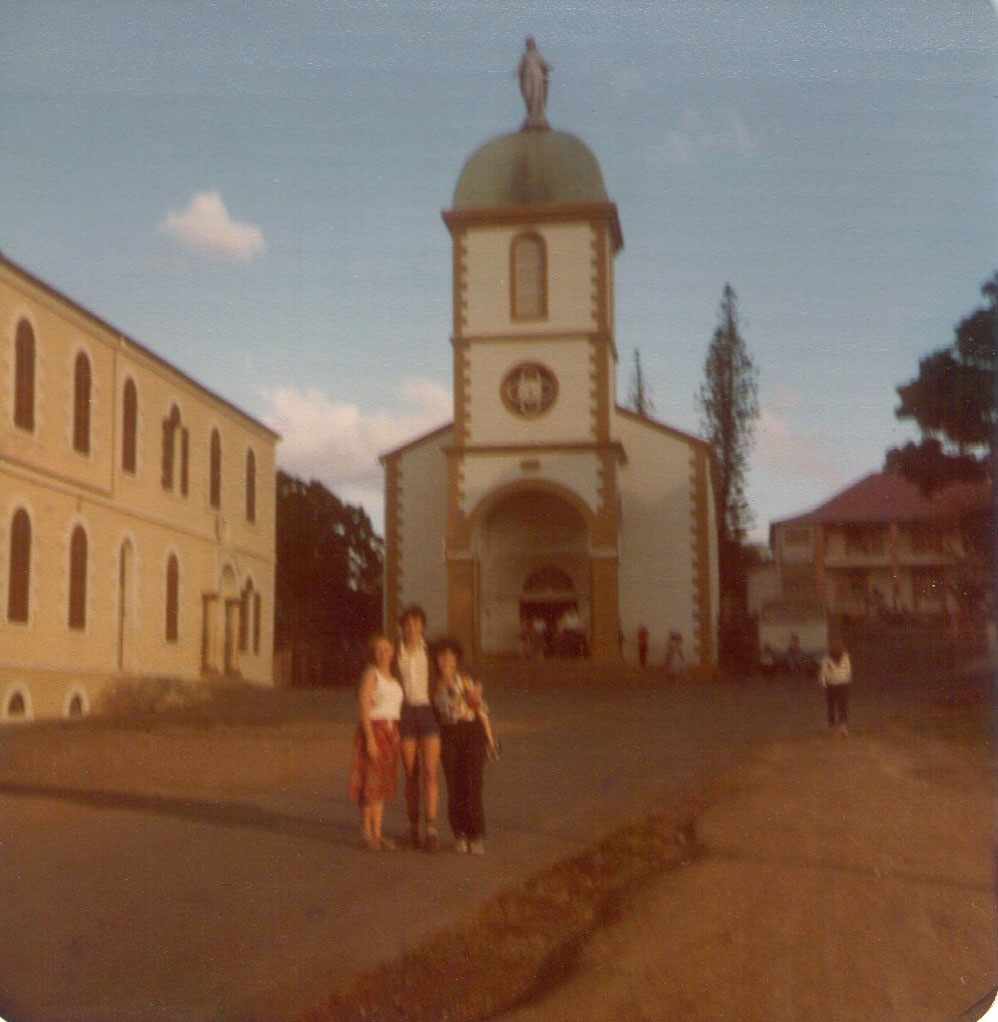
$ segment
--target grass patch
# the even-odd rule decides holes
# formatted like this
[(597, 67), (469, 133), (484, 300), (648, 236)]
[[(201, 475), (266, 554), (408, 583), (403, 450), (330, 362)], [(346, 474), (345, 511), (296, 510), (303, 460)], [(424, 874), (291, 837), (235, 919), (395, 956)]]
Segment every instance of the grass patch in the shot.
[(693, 838), (694, 801), (677, 798), (674, 803), (656, 814), (614, 832), (594, 848), (539, 871), (517, 888), (499, 893), (453, 927), (439, 931), (399, 959), (381, 964), (337, 991), (321, 1005), (301, 1017), (300, 1022), (341, 1022), (364, 1019), (391, 1022), (416, 1019), (468, 1022), (488, 1019), (530, 1003), (571, 976), (578, 953), (590, 936), (617, 916), (623, 895), (647, 880), (692, 858), (695, 853)]

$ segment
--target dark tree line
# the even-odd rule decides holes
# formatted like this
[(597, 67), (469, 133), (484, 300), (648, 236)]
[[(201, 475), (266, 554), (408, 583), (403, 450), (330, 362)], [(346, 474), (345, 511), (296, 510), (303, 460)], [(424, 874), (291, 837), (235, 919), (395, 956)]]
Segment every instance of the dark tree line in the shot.
[(895, 411), (897, 418), (915, 422), (922, 433), (920, 441), (887, 451), (885, 469), (900, 472), (928, 495), (954, 483), (991, 483), (990, 504), (964, 512), (959, 523), (966, 553), (962, 559), (956, 597), (966, 607), (979, 606), (988, 592), (993, 592), (996, 565), (995, 548), (996, 507), (993, 487), (998, 426), (998, 272), (980, 287), (987, 302), (957, 323), (953, 343), (920, 359), (918, 376), (897, 388), (900, 402)]
[(354, 681), (364, 656), (364, 638), (381, 625), (383, 545), (363, 508), (346, 504), (317, 481), (305, 482), (279, 470), (276, 491), (276, 549), (275, 650), (280, 671), (294, 684), (334, 684)]

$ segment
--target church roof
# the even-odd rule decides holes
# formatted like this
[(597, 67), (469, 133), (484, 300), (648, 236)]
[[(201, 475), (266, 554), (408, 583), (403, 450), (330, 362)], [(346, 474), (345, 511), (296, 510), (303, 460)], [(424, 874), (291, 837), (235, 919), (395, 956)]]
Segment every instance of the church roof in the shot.
[(494, 138), (477, 149), (466, 161), (457, 181), (452, 206), (453, 210), (461, 210), (585, 203), (607, 203), (608, 199), (600, 166), (589, 148), (575, 136), (565, 132), (549, 130), (521, 130)]

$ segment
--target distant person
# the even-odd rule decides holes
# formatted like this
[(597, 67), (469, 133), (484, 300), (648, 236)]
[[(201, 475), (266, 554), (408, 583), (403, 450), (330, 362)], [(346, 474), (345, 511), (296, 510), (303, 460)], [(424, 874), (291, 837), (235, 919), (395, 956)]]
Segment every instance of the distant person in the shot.
[(641, 625), (637, 631), (637, 640), (639, 663), (642, 668), (646, 668), (649, 650), (649, 631), (645, 625)]
[(441, 755), (447, 787), (447, 813), (456, 851), (484, 854), (485, 822), (482, 793), (486, 758), (498, 759), (498, 749), (495, 743), (481, 684), (462, 671), (462, 648), (456, 640), (444, 639), (435, 646), (435, 657), (438, 671), (434, 701), (441, 724)]
[(795, 673), (803, 667), (803, 662), (802, 653), (799, 636), (796, 632), (792, 632), (789, 637), (786, 655), (788, 668), (791, 673)]
[(546, 620), (540, 615), (536, 615), (532, 620), (530, 625), (531, 633), (531, 639), (532, 655), (536, 657), (542, 658), (547, 654), (548, 636), (548, 630)]
[(671, 678), (677, 678), (685, 676), (687, 668), (682, 636), (679, 631), (673, 630), (669, 632), (665, 656), (665, 668), (667, 675)]
[(403, 697), (402, 688), (391, 672), (394, 647), (386, 635), (380, 633), (373, 636), (369, 643), (373, 662), (363, 672), (358, 691), (359, 720), (354, 743), (353, 759), (349, 781), (349, 795), (360, 807), (363, 840), (367, 850), (374, 851), (394, 849), (395, 843), (381, 833), (385, 800), (393, 797), (396, 791), (400, 752), (399, 718)]
[(834, 729), (838, 723), (840, 734), (848, 736), (848, 695), (852, 677), (851, 662), (840, 638), (836, 637), (831, 640), (828, 653), (823, 657), (819, 671), (819, 682), (826, 692), (827, 714), (829, 728)]
[[(422, 608), (414, 604), (405, 608), (400, 617), (402, 636), (397, 659), (404, 697), (401, 713), (400, 726), (402, 759), (405, 771), (405, 791), (410, 847), (436, 851), (439, 847), (437, 821), (440, 748), (439, 726), (431, 703), (429, 662), (424, 635), (426, 616)], [(420, 834), (421, 787), (424, 824), (424, 835)]]

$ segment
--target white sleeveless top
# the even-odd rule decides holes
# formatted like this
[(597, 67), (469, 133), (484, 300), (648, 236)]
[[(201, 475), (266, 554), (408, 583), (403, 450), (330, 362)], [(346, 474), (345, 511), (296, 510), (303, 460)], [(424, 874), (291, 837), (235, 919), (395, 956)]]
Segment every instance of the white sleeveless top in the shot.
[(403, 696), (402, 687), (394, 677), (383, 675), (375, 669), (375, 683), (372, 690), (372, 703), (370, 713), (370, 719), (393, 720), (399, 720)]

